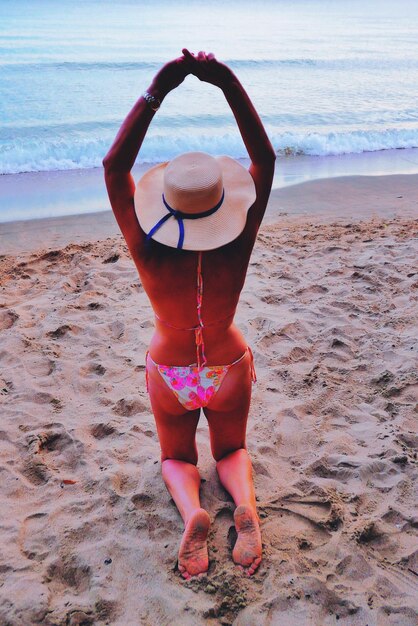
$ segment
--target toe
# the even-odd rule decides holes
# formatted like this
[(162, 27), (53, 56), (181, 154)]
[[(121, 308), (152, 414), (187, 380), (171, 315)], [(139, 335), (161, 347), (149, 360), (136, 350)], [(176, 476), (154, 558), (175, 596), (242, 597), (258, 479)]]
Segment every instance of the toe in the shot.
[(182, 577), (186, 579), (190, 578), (190, 574), (187, 571), (187, 570), (185, 566), (181, 564), (178, 565), (178, 569), (180, 572)]
[(255, 573), (255, 572), (258, 568), (261, 562), (261, 558), (256, 558), (250, 566), (247, 571), (250, 576)]

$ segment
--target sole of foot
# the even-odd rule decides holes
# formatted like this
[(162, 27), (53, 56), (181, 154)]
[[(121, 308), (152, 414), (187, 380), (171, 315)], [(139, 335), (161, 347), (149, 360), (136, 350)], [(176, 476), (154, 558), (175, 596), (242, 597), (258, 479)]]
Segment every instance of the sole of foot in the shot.
[(187, 580), (194, 576), (205, 573), (208, 569), (209, 564), (207, 544), (207, 536), (210, 524), (210, 518), (208, 513), (203, 509), (198, 509), (193, 514), (188, 521), (185, 528), (179, 551), (178, 566), (181, 575)]
[(261, 535), (258, 518), (256, 511), (248, 505), (241, 505), (234, 511), (234, 518), (236, 531), (238, 536), (232, 553), (234, 562), (250, 577), (255, 572), (261, 563), (262, 555), (262, 548)]

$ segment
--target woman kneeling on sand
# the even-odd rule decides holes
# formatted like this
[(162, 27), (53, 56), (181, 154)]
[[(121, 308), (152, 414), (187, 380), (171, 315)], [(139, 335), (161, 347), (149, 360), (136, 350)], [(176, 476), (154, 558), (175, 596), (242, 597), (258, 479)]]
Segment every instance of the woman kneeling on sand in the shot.
[[(274, 151), (251, 101), (234, 73), (211, 54), (200, 52), (196, 57), (185, 49), (182, 56), (164, 65), (128, 115), (103, 163), (110, 202), (155, 313), (155, 328), (146, 362), (147, 384), (160, 442), (163, 479), (184, 521), (185, 528), (179, 551), (179, 570), (185, 579), (208, 571), (207, 535), (210, 523), (209, 515), (199, 504), (200, 475), (196, 466), (198, 458), (195, 437), (201, 408), (208, 421), (212, 451), (221, 483), (233, 498), (236, 508), (234, 515), (237, 537), (232, 559), (251, 576), (261, 562), (262, 548), (250, 459), (246, 449), (246, 429), (254, 370), (251, 350), (233, 320), (251, 254), (271, 189), (275, 157)], [(222, 89), (235, 117), (251, 160), (249, 171), (229, 157), (214, 158), (201, 152), (187, 153), (148, 170), (136, 186), (130, 173), (150, 123), (165, 96), (183, 82), (189, 73)]]

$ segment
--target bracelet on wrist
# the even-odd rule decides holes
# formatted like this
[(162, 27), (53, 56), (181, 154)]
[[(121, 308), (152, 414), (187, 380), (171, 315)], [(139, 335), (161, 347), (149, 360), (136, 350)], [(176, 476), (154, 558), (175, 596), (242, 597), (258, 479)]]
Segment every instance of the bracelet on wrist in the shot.
[(147, 103), (154, 112), (158, 111), (161, 105), (161, 101), (148, 92), (146, 90), (143, 94), (143, 98), (145, 99)]

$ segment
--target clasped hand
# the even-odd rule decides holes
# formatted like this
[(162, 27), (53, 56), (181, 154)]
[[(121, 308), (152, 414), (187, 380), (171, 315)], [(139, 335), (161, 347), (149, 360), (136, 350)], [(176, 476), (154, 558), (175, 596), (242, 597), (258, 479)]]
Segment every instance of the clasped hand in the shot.
[(214, 85), (220, 88), (224, 88), (233, 77), (232, 71), (224, 64), (216, 60), (214, 53), (207, 54), (201, 50), (196, 56), (185, 48), (182, 50), (183, 55), (165, 64), (157, 74), (154, 81), (159, 90), (165, 94), (179, 86), (184, 80), (187, 75), (192, 74), (200, 80)]

